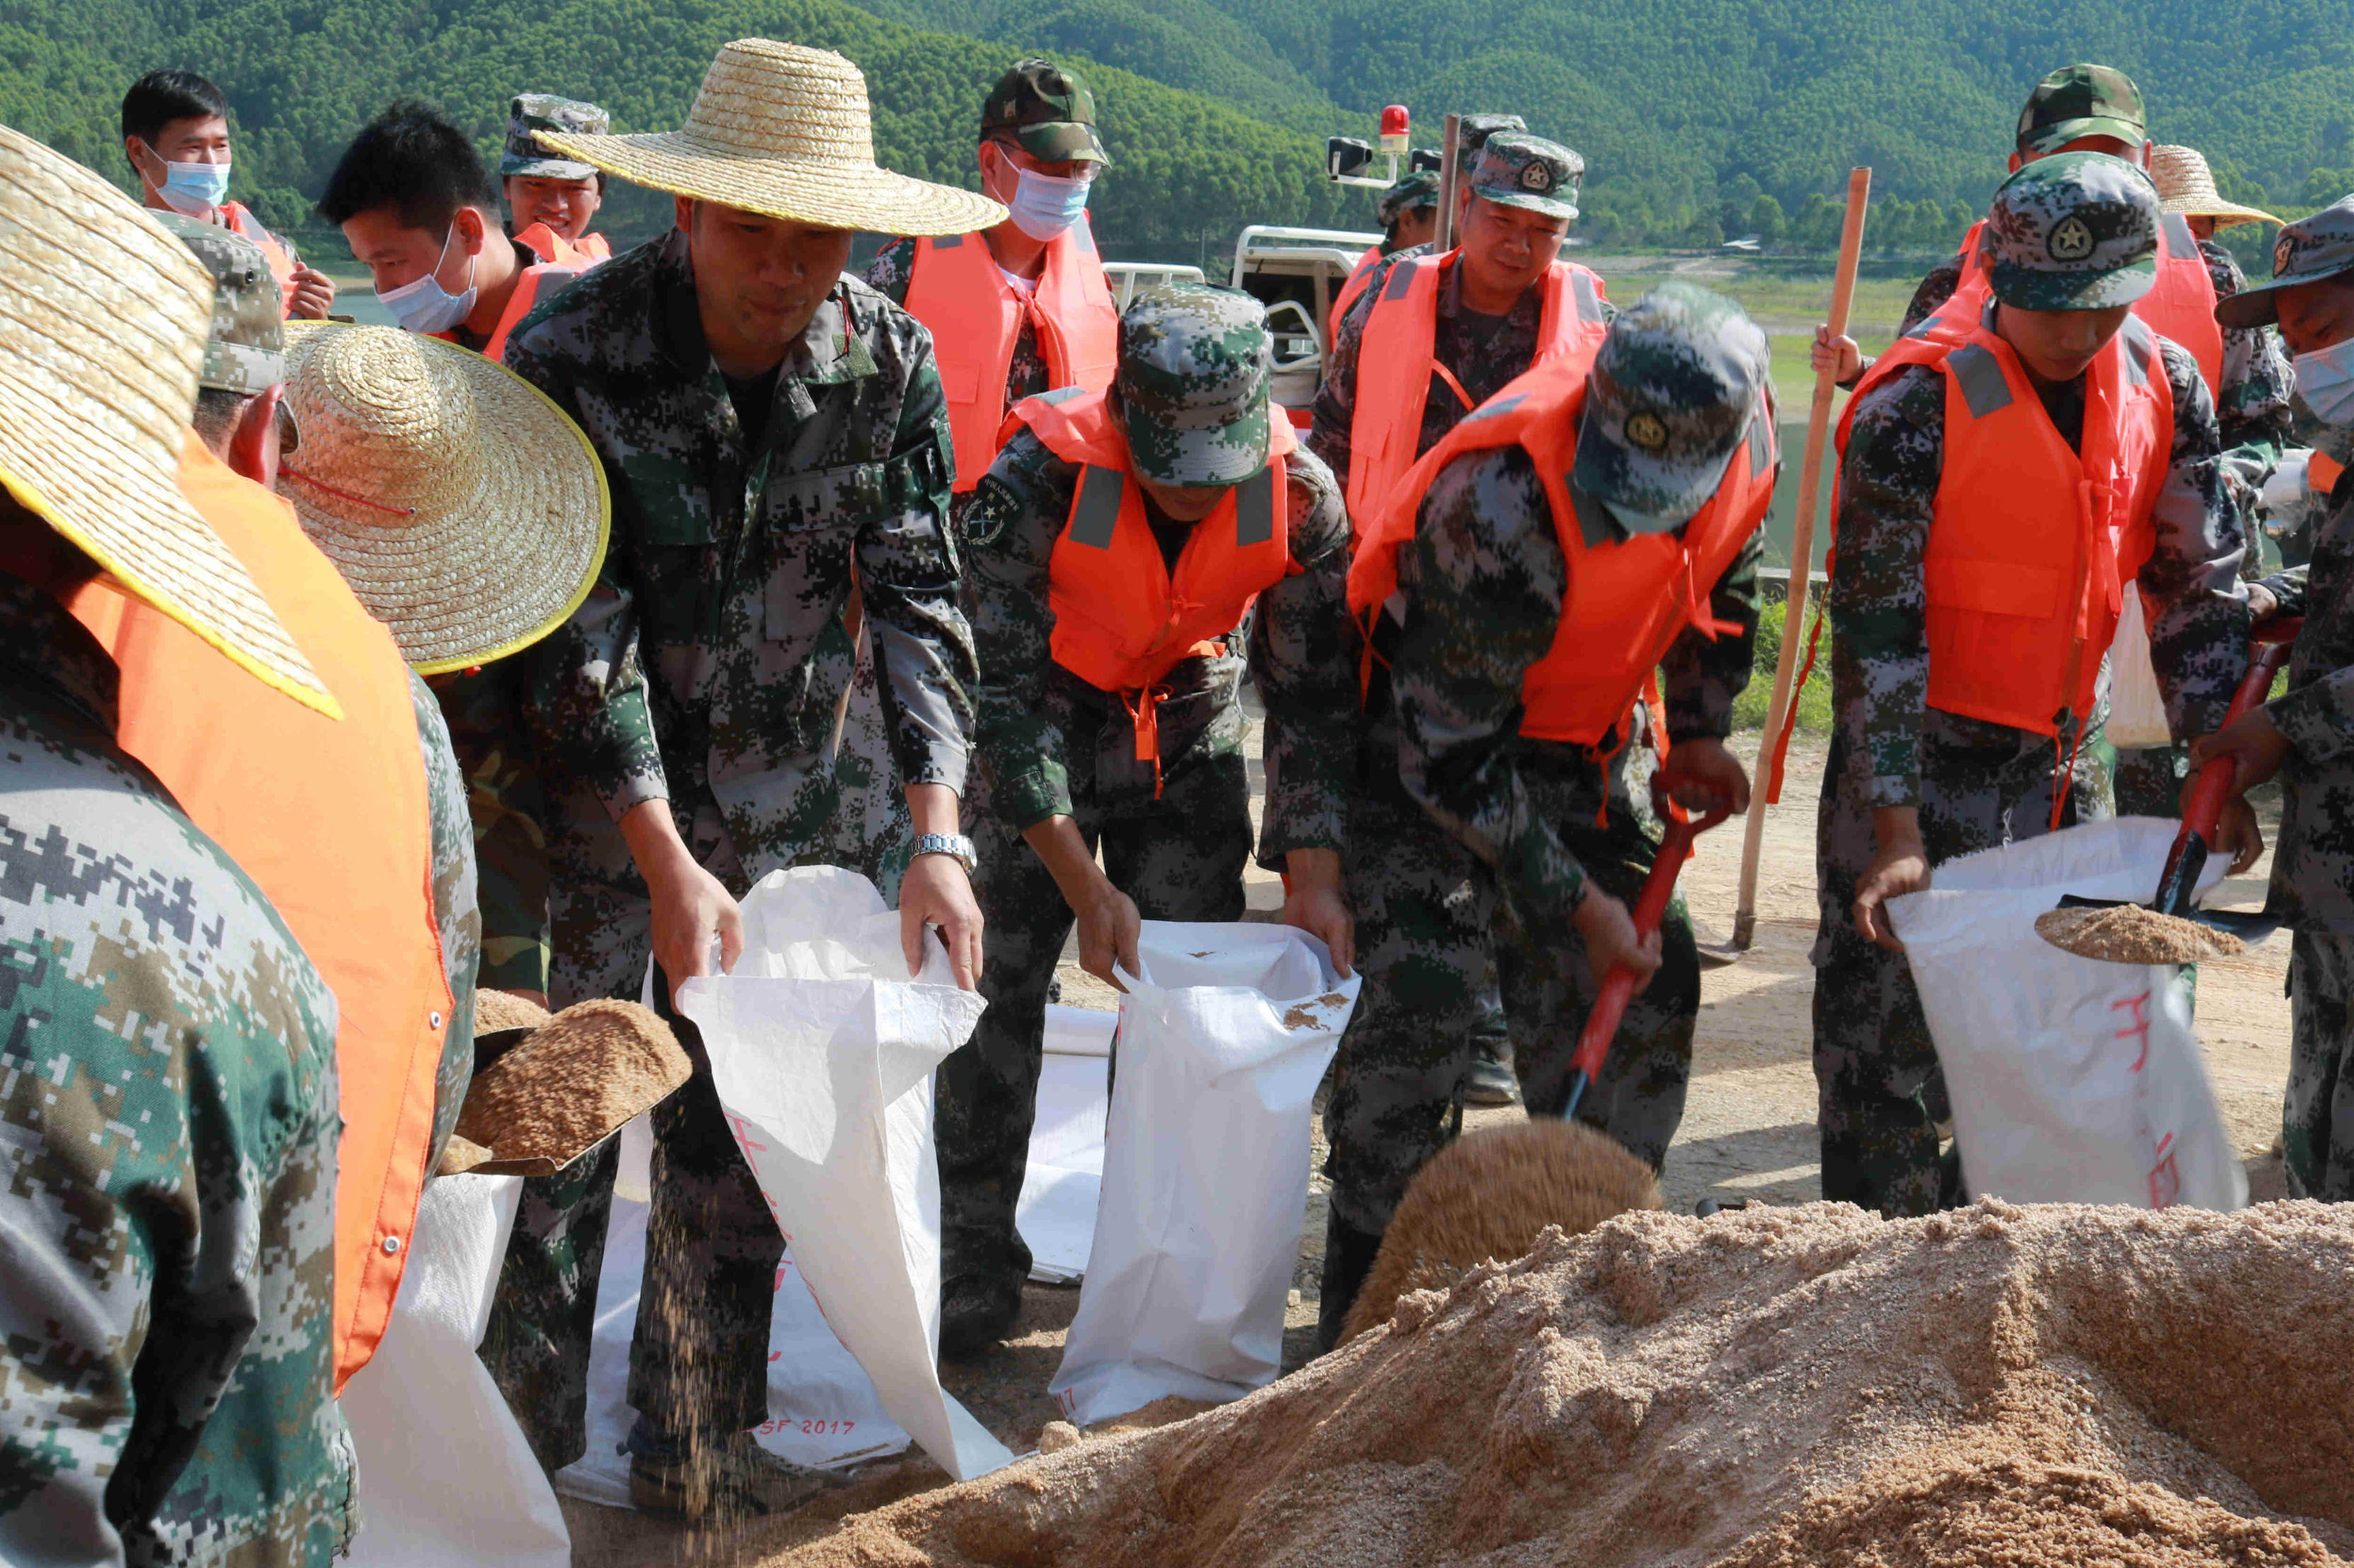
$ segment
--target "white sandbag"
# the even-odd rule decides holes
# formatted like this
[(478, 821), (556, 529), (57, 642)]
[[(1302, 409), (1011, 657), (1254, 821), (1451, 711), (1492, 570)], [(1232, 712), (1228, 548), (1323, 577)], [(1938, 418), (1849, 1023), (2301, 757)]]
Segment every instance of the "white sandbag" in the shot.
[(569, 1536), (555, 1495), (512, 1414), (477, 1354), (518, 1201), (522, 1177), (464, 1175), (433, 1177), (425, 1186), (409, 1242), (411, 1251), (385, 1335), (373, 1358), (349, 1379), (340, 1403), (357, 1456), (360, 1523), (346, 1561), (361, 1568), (567, 1568)]
[[(2078, 958), (2042, 940), (2033, 922), (2067, 893), (2094, 898), (2147, 900), (2155, 888), (2177, 825), (2155, 819), (2130, 818), (2080, 826), (1938, 865), (1930, 890), (1892, 900), (1889, 913), (1906, 950), (1950, 1095), (1965, 1180), (1971, 1193), (2020, 1202), (2066, 1202), (2161, 1208), (2180, 1204), (2227, 1211), (2246, 1204), (2245, 1172), (2214, 1101), (2187, 1002), (2172, 966), (2133, 966)], [(2221, 879), (2226, 862), (2219, 856), (2207, 864), (2201, 891)]]
[(1083, 1425), (1107, 1420), (1171, 1393), (1203, 1401), (1237, 1399), (1276, 1377), (1309, 1181), (1310, 1109), (1315, 1090), (1352, 1013), (1362, 980), (1340, 980), (1321, 942), (1287, 925), (1143, 922), (1140, 976), (1125, 976), (1101, 1197), (1085, 1283), (1063, 1360), (1050, 1387), (1068, 1417)]
[(1108, 1066), (1116, 1013), (1053, 1004), (1047, 1009), (1043, 1061), (1023, 1182), (1016, 1208), (1017, 1231), (1032, 1255), (1031, 1278), (1055, 1284), (1076, 1284), (1085, 1274), (1093, 1235), (1102, 1177), (1108, 1112)]
[(2126, 583), (2123, 590), (2123, 607), (2108, 655), (2111, 673), (2110, 705), (2105, 734), (2114, 747), (2130, 749), (2168, 747), (2174, 743), (2164, 700), (2155, 675), (2144, 610), (2136, 584)]
[(835, 867), (799, 867), (763, 877), (742, 904), (746, 948), (731, 974), (692, 979), (679, 990), (679, 1010), (700, 1028), (722, 1106), (812, 1296), (873, 1383), (885, 1411), (955, 1479), (969, 1479), (1011, 1461), (1012, 1455), (940, 1387), (937, 1372), (939, 1292), (938, 1183), (933, 1140), (932, 1071), (970, 1035), (984, 1003), (954, 985), (944, 948), (929, 939), (922, 975), (910, 981), (900, 944), (900, 920), (864, 877)]

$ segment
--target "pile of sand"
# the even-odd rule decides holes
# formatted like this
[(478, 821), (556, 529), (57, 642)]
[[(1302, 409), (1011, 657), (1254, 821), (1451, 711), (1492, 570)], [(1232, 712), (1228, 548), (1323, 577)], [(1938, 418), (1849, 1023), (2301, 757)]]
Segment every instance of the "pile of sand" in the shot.
[(1403, 1297), (1388, 1325), (1247, 1400), (1157, 1431), (1082, 1442), (983, 1478), (846, 1520), (839, 1533), (770, 1560), (776, 1568), (880, 1564), (1160, 1565), (1567, 1563), (1596, 1568), (1661, 1564), (2317, 1564), (2343, 1563), (2354, 1542), (2354, 1209), (2278, 1203), (2233, 1215), (1994, 1203), (1893, 1224), (1838, 1204), (1692, 1218), (1633, 1213), (1577, 1239), (1551, 1234), (1522, 1262), (1476, 1267), (1451, 1289)]

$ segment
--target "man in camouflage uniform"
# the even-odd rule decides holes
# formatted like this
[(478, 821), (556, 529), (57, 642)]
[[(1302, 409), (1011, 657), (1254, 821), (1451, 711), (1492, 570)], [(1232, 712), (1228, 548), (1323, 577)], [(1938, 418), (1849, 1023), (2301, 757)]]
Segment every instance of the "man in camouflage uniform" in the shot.
[[(1351, 946), (1339, 855), (1352, 747), (1354, 670), (1344, 599), (1349, 534), (1339, 493), (1324, 463), (1302, 450), (1285, 457), (1288, 572), (1258, 595), (1255, 608), (1138, 691), (1103, 690), (1064, 662), (1057, 609), (1075, 595), (1060, 551), (1112, 544), (1113, 516), (1073, 510), (1083, 471), (1025, 427), (1002, 450), (966, 512), (975, 636), (988, 680), (980, 691), (980, 773), (970, 802), (992, 958), (981, 989), (990, 1003), (971, 1041), (942, 1065), (936, 1117), (942, 1196), (943, 1354), (970, 1353), (999, 1339), (1014, 1320), (1031, 1257), (1013, 1224), (1034, 1110), (1048, 985), (1076, 917), (1084, 967), (1108, 981), (1116, 961), (1134, 972), (1139, 918), (1219, 922), (1240, 919), (1251, 832), (1239, 683), (1246, 664), (1266, 705), (1267, 803), (1258, 861), (1289, 878), (1285, 919), (1325, 939), (1346, 973)], [(1210, 529), (1248, 529), (1241, 507), (1270, 458), (1269, 341), (1262, 306), (1243, 293), (1183, 284), (1141, 291), (1121, 318), (1119, 367), (1108, 399), (1161, 564), (1172, 576)], [(1088, 495), (1103, 494), (1102, 468), (1087, 466)]]
[[(1661, 826), (1652, 800), (1653, 756), (1640, 702), (1596, 748), (1522, 736), (1524, 680), (1561, 631), (1569, 573), (1544, 476), (1522, 445), (1465, 450), (1432, 475), (1396, 569), (1405, 614), (1390, 678), (1395, 709), (1376, 728), (1391, 741), (1394, 789), (1423, 818), (1382, 810), (1383, 834), (1350, 858), (1373, 1028), (1344, 1041), (1327, 1115), (1334, 1220), (1376, 1245), (1412, 1174), (1449, 1139), (1448, 1107), (1470, 1051), (1474, 977), (1492, 930), (1530, 1114), (1561, 1116), (1570, 1089), (1569, 1060), (1606, 968), (1623, 958), (1647, 976), (1578, 1114), (1657, 1168), (1681, 1118), (1700, 993), (1698, 950), (1681, 899), (1671, 901), (1654, 943), (1637, 948), (1628, 911), (1653, 862)], [(1586, 378), (1569, 493), (1581, 515), (1611, 518), (1588, 541), (1681, 530), (1715, 497), (1745, 439), (1756, 455), (1744, 477), (1773, 461), (1766, 338), (1734, 303), (1702, 290), (1670, 283), (1617, 316)], [(1686, 629), (1664, 654), (1666, 724), (1680, 802), (1743, 807), (1747, 779), (1721, 743), (1753, 662), (1762, 536), (1752, 532), (1707, 593), (1717, 636)], [(1320, 1319), (1329, 1340), (1358, 1288), (1328, 1249)], [(1366, 757), (1350, 839), (1367, 832)]]
[(611, 257), (610, 244), (604, 237), (587, 231), (602, 204), (607, 176), (591, 165), (553, 154), (535, 140), (539, 132), (600, 134), (610, 130), (610, 114), (599, 105), (547, 94), (522, 94), (512, 100), (510, 121), (498, 173), (509, 212), (508, 234), (551, 265), (584, 270)]
[[(615, 501), (611, 542), (599, 581), (576, 616), (532, 653), (550, 763), (618, 825), (619, 834), (565, 834), (557, 849), (557, 952), (602, 986), (635, 988), (652, 951), (658, 1006), (667, 1016), (674, 986), (735, 959), (742, 938), (736, 900), (769, 872), (801, 863), (846, 864), (896, 890), (911, 965), (938, 925), (962, 984), (976, 980), (981, 939), (956, 829), (975, 674), (970, 630), (956, 601), (962, 565), (945, 515), (952, 458), (929, 336), (917, 322), (842, 270), (851, 234), (790, 217), (790, 190), (757, 208), (680, 196), (673, 233), (595, 269), (516, 330), (505, 360), (580, 425), (605, 464)], [(767, 1340), (782, 1237), (725, 1121), (698, 1033), (673, 1018), (695, 1076), (656, 1112), (648, 1256), (631, 1367), (632, 1495), (642, 1507), (689, 1513), (774, 1507), (804, 1489), (750, 1439), (767, 1414)], [(524, 1413), (526, 1424), (557, 1423), (576, 1455), (594, 1268), (553, 1271), (570, 1299), (508, 1304), (572, 1326), (550, 1351), (562, 1373), (542, 1380), (569, 1408)], [(854, 572), (873, 659), (866, 701), (885, 747), (854, 768), (837, 752), (858, 659), (843, 619)], [(790, 48), (748, 39), (726, 52), (791, 92)], [(628, 138), (567, 136), (555, 147), (629, 177)], [(896, 779), (904, 799), (881, 823), (867, 810)], [(1000, 210), (956, 192), (956, 212)]]
[(1384, 231), (1381, 252), (1384, 256), (1430, 244), (1435, 233), (1440, 181), (1437, 171), (1422, 170), (1412, 173), (1390, 185), (1377, 201), (1376, 216)]
[[(1930, 364), (1887, 365), (1856, 397), (1842, 449), (1835, 565), (1828, 596), (1835, 723), (1818, 816), (1819, 903), (1814, 1026), (1825, 1196), (1895, 1214), (1922, 1214), (1959, 1198), (1957, 1161), (1940, 1158), (1946, 1097), (1916, 991), (1882, 906), (1889, 898), (1926, 886), (1936, 863), (2049, 831), (2059, 789), (2062, 823), (2111, 816), (2106, 774), (2082, 758), (2098, 741), (2105, 696), (2080, 721), (2062, 712), (2057, 736), (1931, 708), (1925, 561), (1941, 490), (1949, 374)], [(2085, 369), (2131, 318), (2121, 309), (2150, 286), (2156, 265), (2157, 196), (2143, 175), (2115, 158), (2080, 152), (2031, 162), (2001, 186), (1986, 227), (1995, 267), (1988, 322), (2026, 365), (2057, 362), (2040, 345), (2081, 311), (2103, 332), (2100, 348), (2032, 376), (2046, 417), (2073, 449), (2085, 442)], [(2203, 734), (2218, 722), (2245, 663), (2249, 613), (2235, 584), (2243, 544), (2239, 516), (2225, 494), (2213, 405), (2190, 353), (2133, 323), (2156, 348), (2170, 389), (2173, 433), (2168, 476), (2150, 510), (2155, 548), (2137, 579), (2148, 614), (2155, 667), (2179, 733)]]
[[(2266, 579), (2251, 595), (2260, 620), (2276, 611), (2306, 618), (2288, 670), (2288, 690), (2193, 748), (2195, 763), (2227, 753), (2238, 759), (2236, 788), (2243, 791), (2278, 771), (2285, 785), (2283, 818), (2266, 908), (2291, 928), (2292, 1050), (2282, 1141), (2291, 1197), (2354, 1202), (2354, 482), (2341, 475), (2329, 493), (2327, 513), (2315, 534), (2311, 561)], [(2274, 281), (2227, 303), (2218, 315), (2238, 326), (2278, 321), (2317, 415), (2338, 435), (2354, 426), (2354, 196), (2283, 228), (2275, 240)]]

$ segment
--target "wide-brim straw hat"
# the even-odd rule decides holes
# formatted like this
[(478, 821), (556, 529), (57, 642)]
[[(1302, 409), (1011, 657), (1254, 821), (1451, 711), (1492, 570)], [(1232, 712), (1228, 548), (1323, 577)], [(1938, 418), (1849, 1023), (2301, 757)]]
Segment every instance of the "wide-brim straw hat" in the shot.
[(2162, 214), (2216, 218), (2220, 228), (2241, 222), (2258, 221), (2278, 224), (2283, 220), (2269, 212), (2225, 199), (2220, 195), (2206, 160), (2199, 151), (2183, 145), (2152, 144), (2149, 172), (2159, 196)]
[(454, 344), (387, 327), (289, 322), (287, 399), (304, 432), (301, 450), (281, 467), (278, 490), (364, 605), (390, 629), (407, 662), (422, 675), (472, 668), (525, 649), (561, 624), (588, 595), (607, 549), (611, 505), (603, 469), (586, 436), (545, 394), (504, 366)]
[(706, 74), (684, 129), (674, 132), (616, 135), (537, 133), (540, 144), (638, 185), (804, 224), (896, 235), (945, 236), (992, 227), (1007, 217), (1005, 207), (978, 194), (893, 173), (875, 164), (866, 83), (857, 67), (838, 53), (751, 37), (726, 44)]
[(213, 315), (214, 278), (187, 249), (98, 175), (15, 131), (0, 125), (0, 482), (16, 500), (93, 558), (132, 594), (168, 616), (271, 687), (336, 718), (342, 711), (249, 572), (181, 493), (176, 479)]

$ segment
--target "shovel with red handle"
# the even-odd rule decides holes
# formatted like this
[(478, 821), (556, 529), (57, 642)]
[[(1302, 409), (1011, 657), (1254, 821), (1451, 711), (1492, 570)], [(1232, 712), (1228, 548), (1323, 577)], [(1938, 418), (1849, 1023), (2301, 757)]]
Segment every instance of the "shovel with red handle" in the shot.
[[(1588, 1017), (1572, 1061), (1572, 1071), (1563, 1119), (1574, 1119), (1585, 1091), (1598, 1075), (1636, 986), (1636, 971), (1620, 963), (1606, 973), (1597, 999)], [(1655, 862), (1647, 876), (1632, 913), (1632, 923), (1638, 942), (1658, 930), (1677, 879), (1698, 834), (1719, 825), (1731, 812), (1720, 809), (1694, 821), (1670, 818)]]

